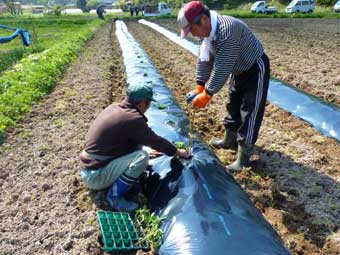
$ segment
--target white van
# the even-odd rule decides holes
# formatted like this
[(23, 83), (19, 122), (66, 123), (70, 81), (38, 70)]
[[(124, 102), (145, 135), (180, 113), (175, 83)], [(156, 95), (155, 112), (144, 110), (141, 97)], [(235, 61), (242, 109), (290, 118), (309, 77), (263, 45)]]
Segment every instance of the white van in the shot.
[(171, 14), (171, 8), (168, 7), (166, 3), (162, 2), (161, 2), (157, 4), (159, 5), (149, 6), (151, 5), (145, 5), (143, 10), (142, 13), (143, 16), (158, 16)]
[(334, 6), (333, 8), (334, 12), (340, 12), (340, 0), (338, 0)]
[(314, 0), (292, 0), (286, 8), (286, 12), (289, 13), (312, 13), (314, 10), (315, 9)]
[(279, 10), (277, 8), (273, 6), (271, 7), (267, 6), (266, 2), (264, 1), (256, 1), (251, 7), (250, 9), (252, 13), (256, 13), (269, 14), (275, 13)]

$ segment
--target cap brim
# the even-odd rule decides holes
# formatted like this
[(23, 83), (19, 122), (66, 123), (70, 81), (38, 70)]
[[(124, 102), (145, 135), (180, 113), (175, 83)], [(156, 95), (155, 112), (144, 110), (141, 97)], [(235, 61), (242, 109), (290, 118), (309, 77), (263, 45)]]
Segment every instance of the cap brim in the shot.
[(188, 25), (188, 26), (182, 29), (181, 32), (181, 38), (186, 38), (190, 31), (190, 25)]

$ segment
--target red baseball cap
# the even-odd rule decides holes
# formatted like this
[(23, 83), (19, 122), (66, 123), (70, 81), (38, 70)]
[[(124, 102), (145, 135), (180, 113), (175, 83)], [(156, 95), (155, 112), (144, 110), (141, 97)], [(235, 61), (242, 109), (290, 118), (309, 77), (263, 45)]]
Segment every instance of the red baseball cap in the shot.
[(195, 19), (199, 17), (203, 9), (203, 5), (201, 2), (197, 1), (192, 1), (188, 3), (184, 5), (184, 6), (180, 11), (178, 15), (177, 20), (181, 28), (181, 37), (184, 38), (187, 36), (190, 31), (190, 25)]

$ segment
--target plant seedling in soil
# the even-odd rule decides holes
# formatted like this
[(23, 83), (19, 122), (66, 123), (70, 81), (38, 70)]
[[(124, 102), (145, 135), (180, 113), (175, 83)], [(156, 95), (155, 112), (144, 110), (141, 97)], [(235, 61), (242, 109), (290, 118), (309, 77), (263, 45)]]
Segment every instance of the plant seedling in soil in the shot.
[(165, 104), (158, 103), (157, 106), (158, 109), (162, 110), (167, 109), (168, 106)]
[(160, 217), (153, 214), (151, 214), (150, 210), (146, 208), (141, 208), (136, 211), (135, 218), (139, 225), (143, 228), (145, 235), (145, 237), (140, 240), (140, 242), (147, 241), (150, 243), (151, 251), (157, 251), (161, 244), (163, 236), (163, 232), (160, 228), (160, 224), (164, 219), (164, 217)]
[(186, 144), (183, 142), (176, 142), (174, 143), (177, 149), (184, 149), (188, 151), (190, 149), (188, 145), (184, 145)]
[(169, 120), (165, 123), (172, 127), (175, 127), (176, 123), (174, 121), (170, 120)]

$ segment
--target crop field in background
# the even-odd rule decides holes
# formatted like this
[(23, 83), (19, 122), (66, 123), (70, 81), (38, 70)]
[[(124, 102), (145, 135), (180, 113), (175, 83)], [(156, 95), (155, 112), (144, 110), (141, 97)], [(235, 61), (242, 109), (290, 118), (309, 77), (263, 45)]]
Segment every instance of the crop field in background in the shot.
[(15, 124), (22, 114), (30, 110), (32, 104), (51, 90), (56, 80), (65, 69), (79, 53), (83, 45), (92, 35), (96, 29), (103, 23), (101, 20), (91, 17), (81, 17), (54, 18), (20, 19), (1, 19), (2, 23), (8, 26), (19, 27), (29, 30), (32, 35), (32, 45), (26, 48), (20, 45), (20, 38), (16, 38), (12, 46), (12, 42), (1, 44), (1, 49), (0, 62), (3, 69), (0, 75), (0, 134), (9, 126)]
[[(22, 45), (20, 36), (8, 43), (0, 44), (0, 72), (1, 72), (9, 67), (16, 61), (32, 53), (39, 52), (49, 48), (54, 45), (68, 40), (85, 26), (89, 25), (95, 20), (97, 20), (96, 17), (84, 16), (76, 16), (68, 17), (70, 16), (54, 17), (26, 17), (26, 16), (15, 18), (0, 18), (0, 24), (15, 28), (20, 28), (28, 30), (31, 35), (31, 46), (25, 47)], [(10, 30), (0, 29), (0, 37), (10, 35), (14, 32)]]

